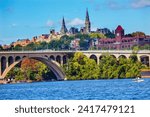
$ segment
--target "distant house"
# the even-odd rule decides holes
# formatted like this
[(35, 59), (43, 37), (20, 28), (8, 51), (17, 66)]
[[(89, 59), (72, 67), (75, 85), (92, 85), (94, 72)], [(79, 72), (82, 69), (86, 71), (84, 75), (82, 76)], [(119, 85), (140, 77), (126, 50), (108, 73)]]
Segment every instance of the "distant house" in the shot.
[(80, 49), (80, 45), (79, 44), (80, 40), (81, 39), (77, 38), (73, 40), (72, 40), (70, 44), (71, 49), (77, 50)]
[(10, 48), (12, 46), (10, 45), (6, 45), (6, 44), (1, 47), (5, 50), (6, 50)]
[(106, 34), (113, 33), (109, 30), (111, 29), (105, 28), (99, 29), (99, 28), (95, 31), (99, 33)]
[(54, 29), (52, 29), (51, 31), (50, 29), (50, 34), (48, 38), (49, 42), (52, 40), (57, 39), (57, 40), (61, 38), (62, 34), (61, 36), (57, 31), (56, 33)]
[(69, 29), (69, 33), (71, 34), (75, 34), (79, 33), (78, 28), (72, 27)]
[(29, 39), (18, 39), (17, 41), (12, 43), (14, 47), (18, 45), (22, 46), (26, 46), (31, 43)]

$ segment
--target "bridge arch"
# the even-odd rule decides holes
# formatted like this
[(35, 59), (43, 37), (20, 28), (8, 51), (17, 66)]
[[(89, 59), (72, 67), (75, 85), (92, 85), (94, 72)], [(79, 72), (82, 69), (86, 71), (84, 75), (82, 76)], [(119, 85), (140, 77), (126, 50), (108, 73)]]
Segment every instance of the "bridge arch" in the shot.
[(55, 60), (55, 58), (52, 54), (49, 58), (51, 60)]
[(99, 60), (103, 60), (101, 59), (107, 56), (106, 55), (101, 55), (99, 58)]
[(97, 61), (97, 56), (93, 54), (94, 55), (89, 56), (91, 57), (89, 58), (95, 60), (96, 64), (98, 60)]
[(67, 55), (64, 55), (63, 58), (63, 64), (66, 64), (67, 62)]
[(134, 62), (137, 61), (138, 61), (138, 57), (135, 55), (131, 55), (128, 57), (134, 61)]
[(150, 57), (146, 55), (142, 55), (141, 57), (140, 55), (140, 61), (143, 62), (141, 63), (146, 65), (149, 66), (150, 64)]
[(21, 59), (21, 57), (20, 56), (16, 56), (15, 59), (15, 61), (17, 61)]
[[(64, 73), (57, 62), (52, 60), (49, 60), (45, 58), (41, 57), (31, 57), (28, 59), (34, 59), (39, 61), (43, 63), (48, 66), (49, 69), (52, 70), (52, 71), (55, 75), (58, 81), (59, 80), (64, 80), (65, 78), (65, 74)], [(14, 67), (18, 64), (23, 60), (25, 59), (23, 57), (22, 59), (18, 59), (15, 61), (9, 66), (6, 68), (5, 66), (5, 69), (3, 68), (4, 71), (2, 73), (1, 78), (5, 78), (8, 72)], [(7, 57), (3, 58), (5, 57), (1, 58), (1, 60), (6, 58)]]
[(21, 58), (26, 58), (28, 56), (24, 56)]
[(6, 67), (7, 59), (5, 56), (2, 56), (1, 59), (1, 74), (5, 71)]
[(128, 58), (124, 55), (120, 55), (118, 58), (118, 59), (125, 58), (127, 59)]
[(15, 59), (11, 56), (9, 56), (8, 59), (8, 65), (9, 67), (12, 63), (13, 65), (14, 60)]
[(60, 65), (61, 63), (61, 56), (59, 55), (56, 56), (56, 60)]
[(112, 57), (116, 59), (118, 58), (116, 56), (112, 54), (113, 55), (109, 55)]

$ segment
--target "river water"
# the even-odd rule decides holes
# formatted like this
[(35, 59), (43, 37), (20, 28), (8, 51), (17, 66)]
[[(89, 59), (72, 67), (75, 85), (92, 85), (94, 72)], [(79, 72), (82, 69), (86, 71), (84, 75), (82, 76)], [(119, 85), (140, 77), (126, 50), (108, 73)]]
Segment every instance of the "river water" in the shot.
[(95, 80), (75, 81), (68, 81), (50, 82), (46, 82), (28, 83), (12, 84), (0, 85), (0, 100), (111, 100), (118, 100), (116, 99), (123, 100), (143, 100), (150, 99), (150, 79), (144, 79), (144, 82), (135, 82), (134, 83), (132, 79), (117, 79), (113, 80)]

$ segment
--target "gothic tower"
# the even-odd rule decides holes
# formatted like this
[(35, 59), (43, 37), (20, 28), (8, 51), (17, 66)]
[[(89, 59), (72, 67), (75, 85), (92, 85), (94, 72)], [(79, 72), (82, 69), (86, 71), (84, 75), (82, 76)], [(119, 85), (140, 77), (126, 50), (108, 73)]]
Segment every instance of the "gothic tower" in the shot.
[(85, 26), (85, 33), (90, 33), (91, 29), (91, 25), (89, 17), (88, 9), (87, 8), (86, 13)]
[(63, 17), (61, 30), (60, 31), (61, 34), (66, 34), (68, 31), (66, 27), (64, 17)]

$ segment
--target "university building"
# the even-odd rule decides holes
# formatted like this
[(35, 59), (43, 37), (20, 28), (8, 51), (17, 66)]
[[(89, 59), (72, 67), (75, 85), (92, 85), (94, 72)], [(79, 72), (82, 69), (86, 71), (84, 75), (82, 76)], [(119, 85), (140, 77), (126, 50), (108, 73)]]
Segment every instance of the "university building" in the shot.
[(135, 37), (125, 37), (125, 32), (123, 28), (121, 28), (123, 27), (119, 25), (116, 29), (115, 32), (115, 38), (108, 38), (102, 39), (98, 39), (98, 41), (97, 45), (96, 45), (98, 49), (115, 49), (119, 50), (130, 49), (134, 46), (143, 46), (147, 44), (150, 44), (150, 36), (138, 36), (138, 35)]

